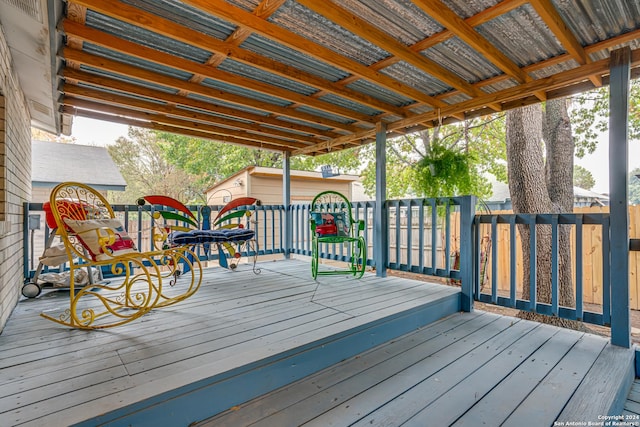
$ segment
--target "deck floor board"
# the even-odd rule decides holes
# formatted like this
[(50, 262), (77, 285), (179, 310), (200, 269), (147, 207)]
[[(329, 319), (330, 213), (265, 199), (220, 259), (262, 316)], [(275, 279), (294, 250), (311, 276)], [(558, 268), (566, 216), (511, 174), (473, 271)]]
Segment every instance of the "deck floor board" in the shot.
[[(603, 367), (614, 360), (632, 361), (632, 350), (611, 350), (607, 338), (494, 314), (475, 312), (457, 314), (373, 349), (290, 385), (279, 389), (197, 424), (201, 427), (250, 425), (258, 427), (311, 426), (403, 426), (448, 425), (469, 426), (486, 425), (551, 426), (565, 408), (588, 402), (580, 393), (585, 383), (613, 383), (619, 369), (611, 366)], [(593, 411), (573, 421), (598, 422)], [(637, 409), (636, 402), (628, 400), (626, 410), (631, 416)], [(596, 393), (592, 393), (593, 404), (602, 398)]]
[(62, 311), (68, 303), (68, 292), (51, 290), (37, 299), (20, 301), (0, 337), (0, 417), (2, 425), (65, 426), (164, 393), (250, 365), (263, 358), (278, 357), (279, 352), (289, 351), (335, 335), (349, 334), (351, 329), (364, 328), (389, 316), (401, 316), (406, 312), (459, 294), (459, 289), (436, 284), (397, 278), (380, 278), (368, 273), (361, 280), (345, 276), (322, 276), (316, 282), (311, 278), (310, 265), (302, 260), (261, 263), (262, 273), (256, 276), (244, 265), (234, 272), (218, 268), (206, 269), (201, 288), (194, 296), (174, 306), (158, 309), (127, 325), (106, 331), (87, 331), (67, 329), (41, 318), (38, 313)]

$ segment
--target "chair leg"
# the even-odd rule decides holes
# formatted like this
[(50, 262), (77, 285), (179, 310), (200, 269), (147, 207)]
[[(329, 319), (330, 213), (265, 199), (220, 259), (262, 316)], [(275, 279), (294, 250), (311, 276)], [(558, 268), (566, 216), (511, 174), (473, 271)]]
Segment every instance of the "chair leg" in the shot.
[(358, 278), (362, 277), (365, 271), (366, 267), (366, 243), (363, 237), (359, 237), (357, 242), (354, 245), (353, 257), (354, 261), (353, 270), (354, 275)]
[(318, 253), (319, 247), (317, 239), (313, 239), (312, 244), (312, 258), (311, 262), (312, 270), (312, 276), (315, 280), (316, 279), (318, 274)]

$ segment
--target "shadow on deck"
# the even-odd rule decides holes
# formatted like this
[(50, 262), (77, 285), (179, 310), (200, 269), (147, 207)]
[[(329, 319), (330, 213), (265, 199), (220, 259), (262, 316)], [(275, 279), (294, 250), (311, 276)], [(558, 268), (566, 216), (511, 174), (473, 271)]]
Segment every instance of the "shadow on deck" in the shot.
[(605, 338), (487, 313), (460, 313), (460, 296), (457, 288), (394, 277), (380, 278), (367, 274), (360, 280), (342, 276), (324, 276), (313, 282), (308, 263), (293, 260), (261, 263), (262, 274), (256, 277), (248, 268), (233, 272), (215, 268), (206, 270), (203, 285), (195, 296), (175, 306), (155, 311), (136, 322), (111, 330), (90, 332), (64, 329), (37, 316), (40, 312), (65, 305), (66, 297), (55, 293), (19, 303), (0, 339), (0, 417), (2, 425), (83, 425), (186, 426), (199, 421), (204, 425), (242, 426), (252, 424), (269, 426), (326, 425), (481, 425), (551, 425), (555, 421), (596, 421), (598, 415), (620, 414), (633, 376), (633, 351), (610, 346)]

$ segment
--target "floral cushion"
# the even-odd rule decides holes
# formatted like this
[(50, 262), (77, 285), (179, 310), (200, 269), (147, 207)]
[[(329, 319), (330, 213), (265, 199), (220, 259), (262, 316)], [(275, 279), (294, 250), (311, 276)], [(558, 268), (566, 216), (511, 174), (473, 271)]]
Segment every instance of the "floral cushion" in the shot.
[[(74, 220), (66, 218), (65, 222), (70, 229), (76, 234), (80, 242), (94, 261), (99, 261), (108, 260), (114, 257), (124, 254), (137, 252), (134, 242), (124, 229), (120, 221), (116, 219), (102, 219), (80, 220)], [(106, 254), (101, 244), (101, 239), (107, 243), (106, 248)], [(108, 244), (112, 236), (114, 241)]]
[(311, 217), (314, 221), (316, 225), (316, 234), (321, 237), (328, 236), (349, 236), (349, 228), (345, 219), (346, 217), (344, 212), (311, 212)]

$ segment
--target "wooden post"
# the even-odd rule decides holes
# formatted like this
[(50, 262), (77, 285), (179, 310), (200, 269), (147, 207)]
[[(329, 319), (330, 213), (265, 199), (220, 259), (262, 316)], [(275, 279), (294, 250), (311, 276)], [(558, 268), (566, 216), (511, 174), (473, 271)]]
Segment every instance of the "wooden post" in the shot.
[(630, 47), (624, 47), (611, 52), (610, 59), (610, 112), (609, 135), (610, 228), (610, 250), (611, 318), (611, 340), (612, 344), (627, 348), (631, 346), (630, 337), (629, 278), (629, 228), (628, 205), (628, 124), (629, 95), (631, 52)]
[(285, 215), (284, 222), (284, 255), (285, 259), (289, 259), (293, 248), (293, 224), (291, 206), (291, 197), (290, 174), (290, 152), (286, 151), (283, 154), (283, 202)]
[(475, 215), (475, 208), (477, 200), (475, 196), (464, 196), (461, 201), (460, 210), (460, 271), (462, 294), (461, 299), (461, 307), (462, 311), (470, 312), (473, 308), (473, 294), (474, 282), (477, 278), (474, 267), (474, 256), (480, 256), (474, 252), (474, 232), (473, 228)]
[(387, 213), (385, 208), (386, 200), (386, 124), (382, 122), (378, 122), (376, 129), (376, 201), (374, 213), (374, 258), (377, 277), (386, 277), (386, 268), (388, 261), (389, 241), (388, 234)]

